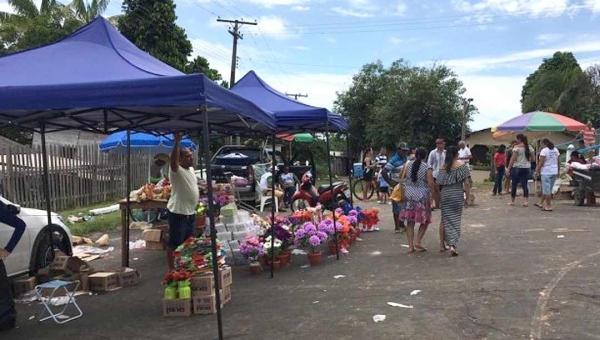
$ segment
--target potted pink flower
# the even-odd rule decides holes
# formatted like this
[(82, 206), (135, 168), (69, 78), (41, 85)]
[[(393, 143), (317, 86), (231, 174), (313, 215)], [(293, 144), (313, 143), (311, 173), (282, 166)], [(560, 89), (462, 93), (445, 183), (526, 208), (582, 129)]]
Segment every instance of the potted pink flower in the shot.
[(294, 242), (296, 246), (312, 250), (306, 255), (311, 266), (319, 265), (322, 261), (322, 252), (318, 251), (317, 253), (317, 248), (322, 244), (323, 244), (327, 241), (328, 237), (327, 233), (323, 231), (319, 231), (315, 225), (311, 222), (306, 222), (300, 227), (296, 230), (295, 235)]

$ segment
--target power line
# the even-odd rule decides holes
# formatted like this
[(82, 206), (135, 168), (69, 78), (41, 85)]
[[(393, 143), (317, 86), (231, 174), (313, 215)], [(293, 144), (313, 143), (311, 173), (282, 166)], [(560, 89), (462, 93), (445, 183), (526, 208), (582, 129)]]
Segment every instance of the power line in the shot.
[(235, 83), (235, 74), (237, 62), (237, 49), (238, 39), (243, 39), (243, 35), (238, 31), (242, 25), (257, 25), (257, 22), (251, 22), (236, 20), (217, 19), (218, 22), (232, 23), (235, 25), (227, 31), (233, 36), (232, 60), (231, 63), (231, 67), (230, 86), (233, 86)]

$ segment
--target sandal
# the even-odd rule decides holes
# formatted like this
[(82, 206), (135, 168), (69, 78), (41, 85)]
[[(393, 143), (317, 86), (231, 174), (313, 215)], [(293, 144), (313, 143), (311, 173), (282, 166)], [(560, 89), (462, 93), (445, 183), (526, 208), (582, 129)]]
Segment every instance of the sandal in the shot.
[(427, 251), (427, 248), (426, 248), (421, 245), (415, 245), (415, 247), (419, 252), (423, 252)]
[(541, 204), (537, 203), (535, 203), (534, 206), (539, 207), (537, 208), (543, 209), (543, 206)]
[(542, 208), (542, 210), (540, 211), (547, 212), (551, 212), (554, 210), (551, 208)]
[(451, 247), (450, 252), (451, 256), (450, 254), (451, 257), (455, 257), (459, 255), (455, 248), (453, 247)]

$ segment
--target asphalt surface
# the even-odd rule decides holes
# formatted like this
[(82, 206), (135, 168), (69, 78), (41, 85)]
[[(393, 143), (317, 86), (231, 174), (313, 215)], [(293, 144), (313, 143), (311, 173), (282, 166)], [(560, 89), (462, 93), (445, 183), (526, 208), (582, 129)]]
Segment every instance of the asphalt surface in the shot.
[[(598, 282), (600, 255), (600, 207), (576, 207), (569, 201), (559, 202), (552, 213), (542, 212), (533, 207), (507, 206), (508, 197), (492, 197), (481, 189), (477, 192), (477, 206), (465, 210), (459, 256), (454, 258), (438, 251), (439, 210), (434, 212), (435, 221), (425, 236), (426, 252), (408, 255), (405, 234), (394, 234), (390, 206), (371, 204), (380, 208), (381, 231), (366, 234), (339, 260), (325, 257), (322, 266), (305, 268), (306, 256), (294, 255), (290, 266), (275, 273), (274, 280), (266, 273), (259, 277), (250, 276), (246, 267), (235, 267), (231, 301), (222, 311), (224, 339), (558, 339), (600, 339), (600, 289)], [(131, 251), (131, 265), (142, 273), (141, 284), (110, 293), (77, 298), (84, 312), (83, 318), (58, 326), (49, 321), (41, 323), (35, 317), (41, 308), (38, 303), (18, 305), (18, 329), (0, 335), (2, 339), (79, 339), (83, 340), (102, 339), (217, 339), (217, 323), (215, 315), (172, 318), (163, 318), (161, 308), (163, 289), (161, 282), (167, 266), (162, 252)], [(98, 269), (119, 268), (119, 252), (114, 252), (112, 258), (91, 262)], [(373, 315), (386, 315), (386, 320), (375, 324)], [(388, 306), (388, 301), (414, 307), (408, 308)], [(418, 294), (410, 296), (412, 290), (421, 290)], [(113, 242), (118, 249), (119, 240), (113, 238)], [(337, 274), (345, 277), (334, 279)]]

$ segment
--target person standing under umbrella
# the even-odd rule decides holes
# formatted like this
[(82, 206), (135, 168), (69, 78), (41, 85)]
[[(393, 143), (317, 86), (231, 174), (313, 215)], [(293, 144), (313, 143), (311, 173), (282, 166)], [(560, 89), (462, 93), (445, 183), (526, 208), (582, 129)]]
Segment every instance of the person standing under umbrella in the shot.
[(170, 159), (169, 179), (171, 184), (171, 195), (167, 204), (169, 228), (169, 236), (167, 253), (167, 257), (170, 271), (174, 268), (174, 264), (173, 251), (187, 239), (194, 234), (195, 222), (195, 215), (199, 200), (199, 191), (196, 177), (193, 167), (193, 154), (189, 149), (180, 147), (180, 143), (182, 138), (182, 133), (176, 133), (174, 137), (174, 145)]
[(545, 138), (541, 141), (541, 145), (543, 148), (540, 153), (539, 161), (536, 168), (534, 178), (541, 176), (542, 190), (542, 200), (541, 204), (535, 204), (544, 211), (552, 211), (551, 201), (552, 197), (552, 190), (560, 170), (560, 153), (551, 141)]
[(523, 206), (527, 207), (529, 203), (529, 196), (528, 181), (531, 171), (531, 164), (535, 159), (535, 151), (529, 144), (526, 136), (522, 134), (518, 134), (516, 137), (517, 143), (514, 147), (510, 162), (508, 167), (508, 171), (512, 176), (511, 199), (509, 205), (514, 205), (517, 191), (518, 184), (522, 185), (524, 199)]

